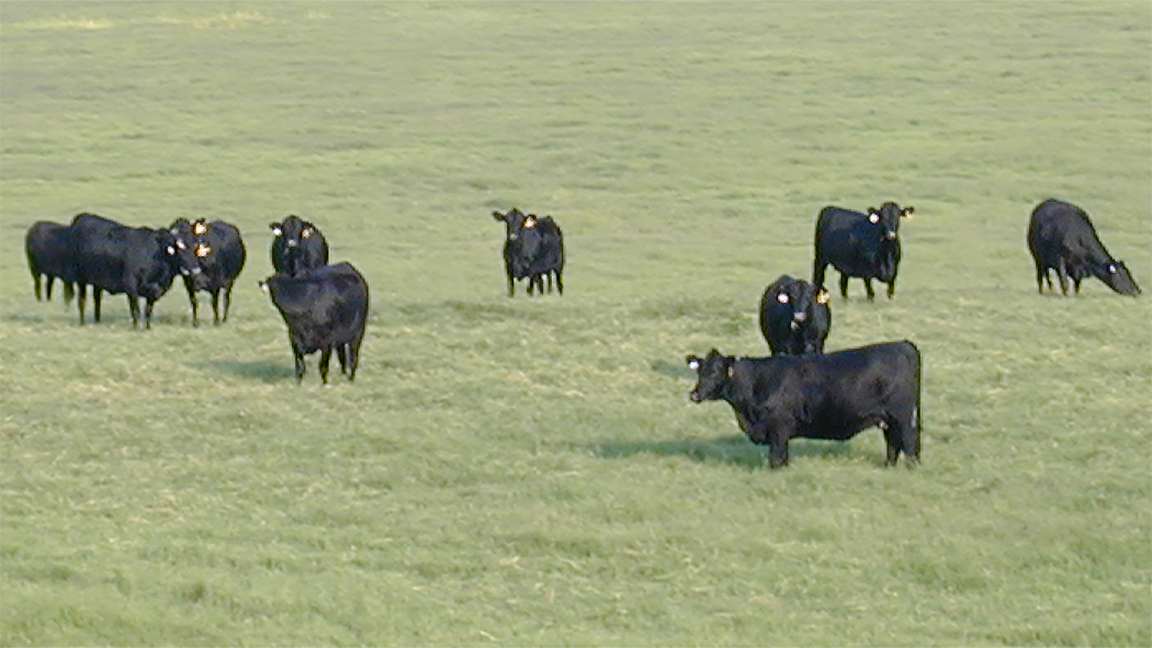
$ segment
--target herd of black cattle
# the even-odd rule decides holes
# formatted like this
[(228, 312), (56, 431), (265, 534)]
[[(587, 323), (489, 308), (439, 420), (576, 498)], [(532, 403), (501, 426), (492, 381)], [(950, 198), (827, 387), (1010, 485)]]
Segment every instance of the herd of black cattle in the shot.
[[(97, 215), (82, 212), (67, 225), (43, 221), (32, 224), (26, 235), (26, 253), (37, 299), (41, 299), (41, 277), (47, 277), (46, 296), (50, 300), (54, 279), (62, 281), (65, 300), (70, 301), (77, 291), (80, 325), (84, 324), (88, 286), (93, 289), (93, 320), (100, 321), (102, 292), (126, 294), (134, 328), (139, 326), (141, 297), (145, 300), (144, 327), (149, 329), (154, 305), (169, 289), (178, 275), (182, 277), (191, 305), (193, 326), (199, 325), (197, 292), (209, 291), (216, 324), (228, 320), (233, 286), (246, 261), (246, 249), (238, 229), (227, 222), (179, 219), (165, 229), (129, 227)], [(362, 275), (348, 263), (329, 264), (328, 242), (316, 226), (293, 215), (270, 225), (274, 235), (270, 253), (276, 274), (259, 283), (287, 323), (297, 382), (304, 376), (304, 356), (320, 350), (320, 375), (326, 384), (331, 354), (335, 350), (343, 372), (353, 381), (368, 315), (368, 286)], [(223, 294), (223, 314), (219, 306)]]
[[(783, 275), (766, 288), (760, 302), (759, 324), (772, 356), (761, 358), (735, 358), (713, 348), (706, 357), (687, 356), (688, 366), (698, 374), (691, 401), (724, 400), (732, 407), (740, 427), (754, 443), (769, 445), (769, 465), (774, 468), (788, 464), (788, 441), (795, 437), (844, 440), (873, 425), (883, 430), (887, 445), (887, 464), (894, 465), (902, 452), (910, 463), (919, 462), (921, 421), (921, 352), (910, 341), (888, 342), (823, 354), (823, 347), (831, 326), (830, 298), (824, 286), (827, 265), (840, 272), (840, 294), (847, 299), (849, 278), (862, 278), (869, 301), (874, 298), (872, 280), (887, 284), (887, 297), (893, 299), (901, 254), (899, 224), (915, 211), (890, 202), (862, 213), (831, 206), (820, 211), (816, 225), (812, 282)], [(62, 280), (66, 303), (78, 292), (79, 323), (84, 325), (87, 288), (93, 288), (93, 319), (100, 321), (101, 293), (126, 294), (134, 327), (140, 326), (139, 298), (145, 299), (144, 327), (149, 329), (154, 304), (181, 275), (190, 300), (193, 326), (199, 326), (197, 292), (210, 292), (215, 322), (227, 321), (233, 286), (245, 263), (246, 250), (238, 228), (222, 221), (178, 219), (165, 229), (129, 227), (93, 214), (81, 213), (67, 225), (40, 220), (27, 230), (26, 251), (37, 300), (41, 299), (41, 277), (47, 277), (46, 295), (50, 300), (54, 279)], [(298, 384), (305, 373), (304, 356), (320, 350), (319, 373), (325, 385), (333, 350), (347, 379), (354, 379), (368, 315), (369, 295), (366, 279), (349, 263), (330, 264), (327, 240), (314, 224), (290, 215), (272, 228), (271, 258), (276, 274), (260, 282), (287, 325)], [(1070, 203), (1047, 199), (1032, 211), (1026, 241), (1035, 264), (1038, 291), (1053, 290), (1050, 272), (1055, 270), (1062, 293), (1067, 295), (1069, 278), (1078, 294), (1082, 279), (1095, 276), (1119, 294), (1134, 295), (1141, 293), (1126, 266), (1107, 253), (1085, 211)], [(516, 282), (528, 279), (527, 294), (563, 291), (564, 246), (562, 231), (553, 218), (512, 210), (492, 216), (507, 225), (503, 251), (509, 297), (514, 296)]]
[[(788, 464), (788, 441), (795, 437), (844, 440), (871, 426), (880, 427), (886, 439), (888, 465), (895, 465), (901, 452), (911, 464), (919, 463), (921, 442), (921, 356), (915, 345), (908, 341), (889, 342), (823, 354), (823, 347), (832, 321), (828, 295), (824, 288), (825, 269), (830, 264), (840, 272), (840, 293), (846, 299), (849, 277), (863, 278), (868, 299), (874, 299), (872, 279), (886, 283), (888, 297), (893, 298), (901, 253), (898, 229), (901, 218), (909, 217), (914, 210), (889, 203), (863, 214), (835, 207), (822, 209), (817, 221), (812, 284), (784, 275), (768, 286), (761, 299), (759, 324), (773, 356), (765, 358), (739, 358), (725, 356), (713, 348), (705, 358), (687, 356), (688, 366), (697, 373), (697, 383), (690, 393), (691, 401), (724, 400), (732, 407), (740, 427), (754, 443), (769, 445), (769, 467), (776, 468)], [(1032, 211), (1026, 241), (1034, 260), (1038, 290), (1052, 289), (1050, 271), (1055, 270), (1065, 296), (1070, 278), (1078, 294), (1082, 279), (1094, 275), (1120, 294), (1135, 295), (1140, 292), (1125, 264), (1112, 258), (1101, 243), (1085, 211), (1069, 203), (1047, 199)]]

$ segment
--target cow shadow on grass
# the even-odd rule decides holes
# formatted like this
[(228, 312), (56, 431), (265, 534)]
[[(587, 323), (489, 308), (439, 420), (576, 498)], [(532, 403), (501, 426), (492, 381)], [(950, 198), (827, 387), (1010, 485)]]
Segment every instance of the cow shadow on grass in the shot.
[[(709, 440), (696, 439), (637, 442), (612, 442), (600, 443), (593, 446), (593, 453), (604, 459), (619, 459), (642, 455), (650, 455), (666, 457), (684, 457), (700, 463), (715, 463), (731, 465), (751, 470), (768, 470), (769, 448), (751, 443), (744, 435), (732, 435)], [(882, 464), (883, 458), (853, 447), (850, 443), (818, 440), (794, 439), (789, 444), (790, 463), (807, 458), (842, 459), (855, 457)]]
[(201, 368), (231, 374), (244, 379), (269, 383), (274, 383), (295, 378), (295, 371), (293, 365), (289, 363), (270, 361), (255, 361), (251, 362), (229, 361), (214, 361), (200, 364)]

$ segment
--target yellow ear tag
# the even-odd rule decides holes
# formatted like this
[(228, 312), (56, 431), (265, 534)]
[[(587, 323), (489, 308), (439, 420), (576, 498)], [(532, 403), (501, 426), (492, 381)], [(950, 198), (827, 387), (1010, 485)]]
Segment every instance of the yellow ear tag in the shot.
[(203, 258), (209, 255), (211, 251), (210, 247), (204, 244), (199, 244), (195, 249), (195, 253), (198, 258)]
[(308, 238), (312, 235), (312, 231), (309, 227), (309, 229), (304, 229), (302, 232), (302, 238)]
[(816, 299), (817, 303), (822, 305), (827, 304), (830, 300), (829, 293), (825, 290), (821, 290), (818, 294)]
[(530, 229), (535, 227), (538, 220), (530, 218), (525, 221), (523, 227), (526, 229)]
[(195, 235), (204, 235), (208, 230), (208, 225), (202, 221), (198, 221), (198, 222), (194, 224), (193, 231)]

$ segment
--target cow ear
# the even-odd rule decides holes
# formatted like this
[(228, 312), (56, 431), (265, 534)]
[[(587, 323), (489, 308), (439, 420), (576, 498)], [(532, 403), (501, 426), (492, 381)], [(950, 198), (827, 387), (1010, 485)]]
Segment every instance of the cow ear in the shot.
[(913, 206), (907, 206), (902, 212), (901, 216), (912, 221), (914, 212), (915, 211)]
[(269, 224), (269, 228), (274, 231), (278, 231), (280, 227), (280, 223), (274, 222), (270, 222)]

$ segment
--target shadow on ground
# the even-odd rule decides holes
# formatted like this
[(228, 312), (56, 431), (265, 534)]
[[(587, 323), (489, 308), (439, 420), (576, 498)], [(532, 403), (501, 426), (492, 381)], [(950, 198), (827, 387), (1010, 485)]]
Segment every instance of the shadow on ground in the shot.
[[(751, 470), (768, 469), (768, 446), (756, 446), (740, 434), (708, 440), (695, 439), (623, 443), (611, 442), (597, 444), (592, 447), (594, 454), (606, 459), (625, 458), (645, 454), (668, 457), (684, 457), (702, 463), (714, 462), (741, 467)], [(811, 458), (850, 458), (860, 453), (848, 443), (831, 441), (814, 441), (797, 438), (789, 443), (790, 462)], [(884, 458), (868, 456), (868, 460), (878, 460), (881, 464)]]

